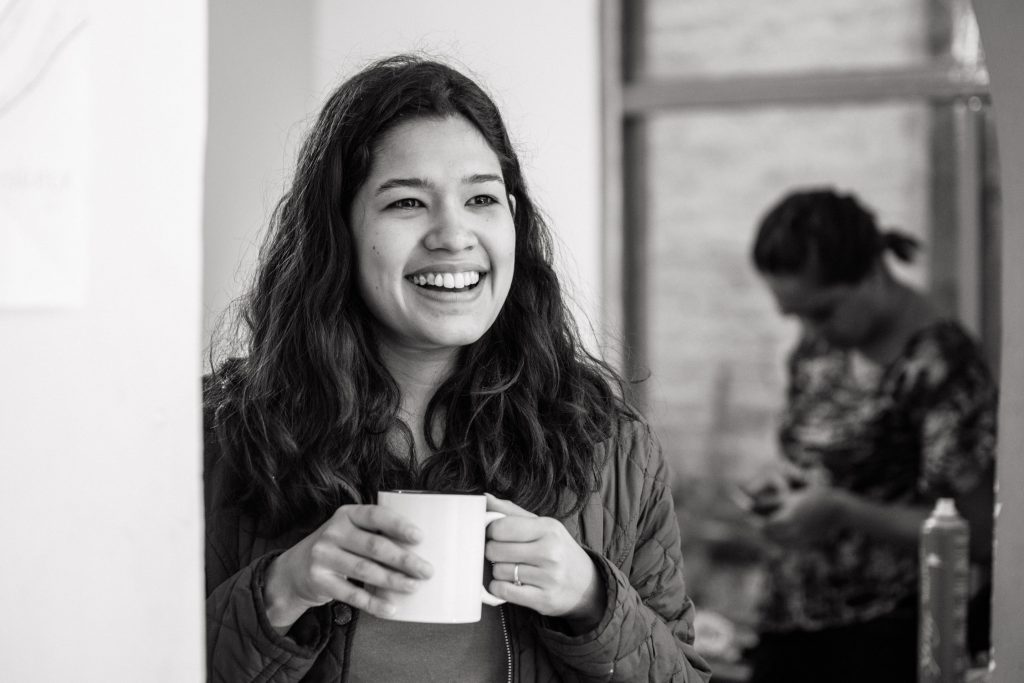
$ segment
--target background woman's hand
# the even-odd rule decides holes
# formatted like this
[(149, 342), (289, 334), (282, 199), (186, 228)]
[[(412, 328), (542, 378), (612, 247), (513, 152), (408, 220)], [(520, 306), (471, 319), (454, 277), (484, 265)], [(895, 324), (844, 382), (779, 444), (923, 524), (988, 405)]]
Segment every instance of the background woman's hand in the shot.
[(269, 566), (264, 592), (267, 614), (272, 626), (284, 632), (309, 608), (337, 600), (379, 616), (389, 616), (394, 607), (366, 589), (372, 587), (382, 587), (401, 592), (411, 592), (416, 587), (416, 579), (428, 578), (432, 570), (428, 563), (414, 553), (402, 547), (399, 543), (417, 543), (420, 532), (410, 521), (390, 510), (376, 505), (346, 505), (337, 509), (330, 519), (307, 537), (278, 556)]
[(828, 484), (823, 478), (810, 476), (802, 487), (791, 490), (780, 497), (778, 508), (763, 521), (761, 528), (767, 536), (778, 543), (792, 546), (809, 545), (821, 540), (834, 530), (842, 520), (843, 505), (841, 492)]
[[(488, 495), (488, 508), (508, 515), (488, 525), (485, 556), (493, 565), (493, 580), (488, 587), (491, 593), (512, 603), (529, 608), (543, 615), (566, 619), (577, 631), (585, 631), (597, 625), (605, 608), (605, 588), (593, 561), (558, 520), (534, 515), (511, 502)], [(517, 564), (520, 586), (515, 583)]]
[(729, 492), (736, 504), (745, 511), (764, 516), (768, 516), (777, 510), (781, 504), (783, 498), (793, 490), (806, 486), (811, 475), (805, 470), (786, 460), (773, 460), (762, 465), (754, 474), (731, 486)]

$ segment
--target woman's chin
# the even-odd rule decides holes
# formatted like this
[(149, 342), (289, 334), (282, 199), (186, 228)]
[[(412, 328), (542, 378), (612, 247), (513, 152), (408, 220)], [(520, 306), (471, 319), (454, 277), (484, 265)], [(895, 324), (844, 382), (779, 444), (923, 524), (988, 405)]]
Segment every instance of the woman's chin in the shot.
[(409, 346), (427, 351), (454, 351), (474, 343), (480, 339), (487, 329), (465, 328), (457, 327), (450, 329), (434, 329), (426, 333), (422, 333), (408, 340)]
[(437, 335), (431, 341), (431, 345), (438, 348), (455, 350), (473, 344), (481, 338), (484, 333), (466, 332)]

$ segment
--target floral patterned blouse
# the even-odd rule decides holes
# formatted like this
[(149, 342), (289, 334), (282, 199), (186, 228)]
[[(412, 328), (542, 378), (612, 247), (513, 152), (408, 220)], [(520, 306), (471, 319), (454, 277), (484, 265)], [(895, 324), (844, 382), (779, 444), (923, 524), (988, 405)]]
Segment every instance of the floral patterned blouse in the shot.
[[(983, 482), (994, 464), (996, 405), (996, 387), (977, 346), (957, 322), (941, 321), (922, 329), (909, 340), (900, 356), (884, 368), (854, 353), (834, 348), (819, 339), (802, 339), (790, 357), (788, 398), (779, 433), (783, 457), (806, 469), (820, 469), (833, 485), (876, 501), (929, 506), (937, 497), (964, 494)], [(850, 529), (836, 529), (814, 546), (783, 552), (769, 560), (765, 598), (762, 607), (762, 626), (767, 631), (814, 630), (866, 620), (916, 606), (917, 554), (880, 543)]]

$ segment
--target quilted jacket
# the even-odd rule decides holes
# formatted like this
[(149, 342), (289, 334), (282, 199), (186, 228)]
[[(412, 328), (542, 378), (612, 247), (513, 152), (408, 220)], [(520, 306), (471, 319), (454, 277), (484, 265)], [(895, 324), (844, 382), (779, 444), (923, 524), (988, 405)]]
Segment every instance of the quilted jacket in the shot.
[[(561, 521), (594, 559), (607, 587), (607, 610), (593, 632), (571, 637), (532, 610), (506, 604), (501, 607), (507, 642), (508, 681), (708, 681), (709, 667), (694, 651), (693, 606), (685, 591), (678, 529), (663, 456), (643, 427), (627, 423), (617, 435), (601, 446), (607, 456), (602, 485), (578, 514)], [(307, 611), (285, 636), (275, 633), (267, 620), (261, 595), (268, 562), (313, 530), (299, 529), (271, 539), (259, 535), (257, 521), (240, 512), (228, 497), (225, 482), (229, 472), (207, 425), (206, 435), (206, 555), (208, 678), (210, 682), (322, 683), (345, 681), (347, 653), (353, 629), (358, 628), (358, 611), (338, 601)]]

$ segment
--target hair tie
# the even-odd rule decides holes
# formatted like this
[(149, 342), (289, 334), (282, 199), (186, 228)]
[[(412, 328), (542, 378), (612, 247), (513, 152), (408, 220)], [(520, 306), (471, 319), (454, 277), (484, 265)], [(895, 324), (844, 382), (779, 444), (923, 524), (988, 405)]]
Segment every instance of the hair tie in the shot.
[(908, 234), (898, 230), (885, 230), (880, 232), (881, 252), (890, 251), (900, 260), (908, 263), (912, 261), (917, 250), (921, 246), (918, 239)]

